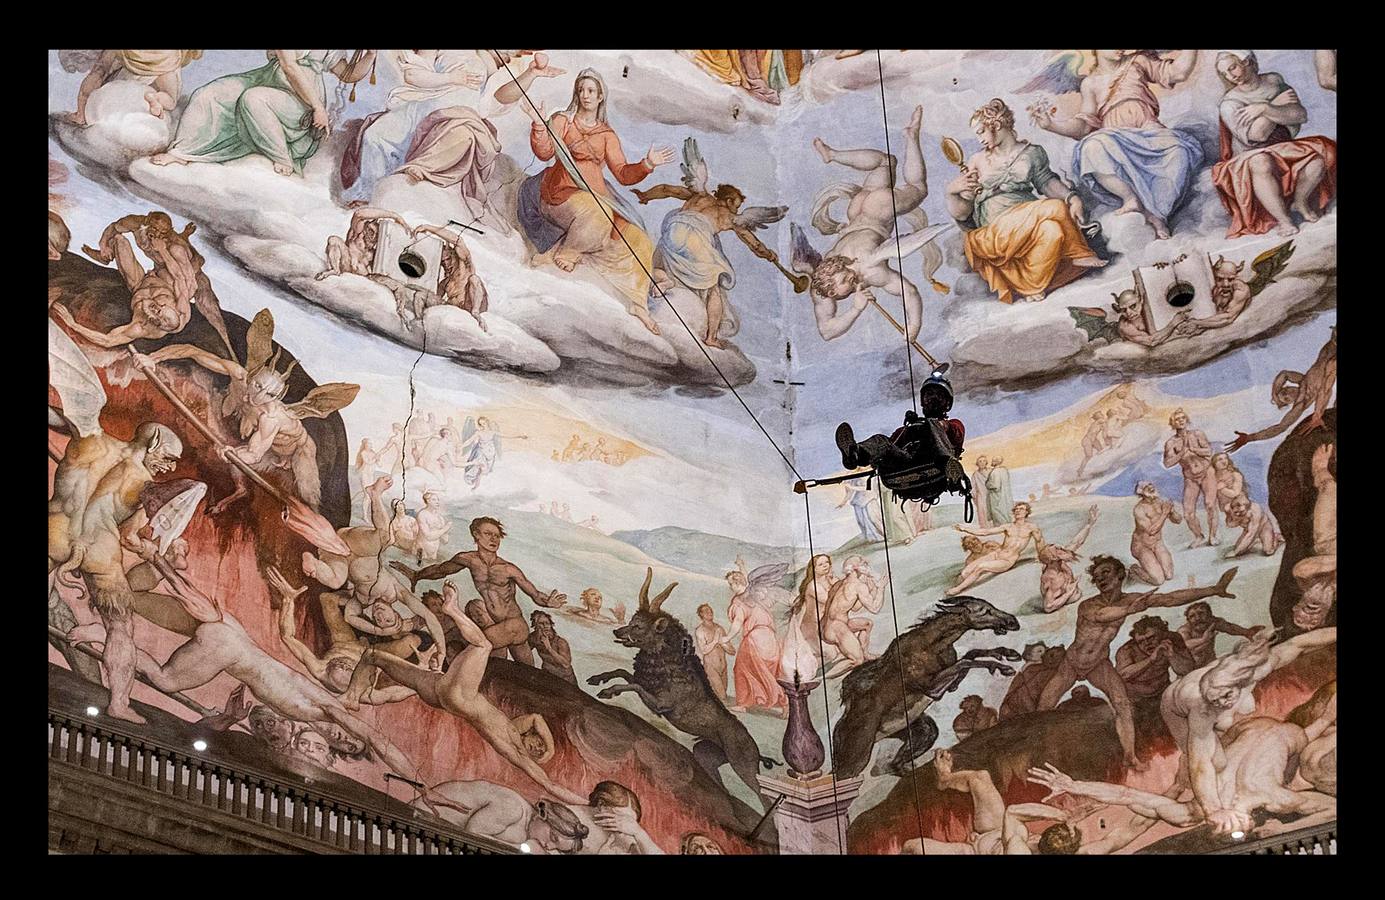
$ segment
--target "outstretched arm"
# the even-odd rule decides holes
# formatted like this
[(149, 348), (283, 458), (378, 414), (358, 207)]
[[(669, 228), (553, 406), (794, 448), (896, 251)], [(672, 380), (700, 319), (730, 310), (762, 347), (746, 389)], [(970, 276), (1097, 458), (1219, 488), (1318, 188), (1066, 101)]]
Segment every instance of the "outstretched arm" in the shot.
[(665, 199), (689, 200), (694, 194), (692, 190), (682, 185), (660, 184), (645, 190), (634, 190), (633, 192), (642, 205), (651, 201)]
[(1004, 526), (991, 527), (982, 529), (974, 528), (961, 524), (955, 524), (954, 528), (959, 531), (975, 536), (984, 536), (1004, 534), (1006, 530)]
[(50, 311), (55, 315), (73, 331), (88, 342), (105, 349), (115, 349), (131, 344), (134, 340), (161, 336), (163, 332), (153, 333), (137, 320), (117, 327), (106, 333), (89, 328), (77, 322), (66, 307), (59, 302), (50, 307)]
[[(1153, 793), (1104, 782), (1074, 780), (1049, 763), (1042, 768), (1034, 767), (1029, 770), (1028, 780), (1049, 788), (1049, 797), (1062, 793), (1093, 799), (1103, 804), (1125, 806), (1144, 818), (1156, 818), (1177, 826), (1193, 825), (1197, 820), (1190, 815), (1186, 805)], [(1062, 813), (1059, 818), (1066, 821), (1067, 815)]]
[(412, 585), (416, 586), (420, 581), (432, 581), (450, 576), (467, 568), (463, 561), (470, 551), (464, 551), (455, 555), (450, 559), (416, 571), (410, 569), (397, 561), (392, 563), (393, 567), (409, 576)]
[(554, 591), (547, 593), (542, 592), (530, 582), (519, 567), (511, 564), (510, 573), (516, 585), (538, 605), (550, 608), (555, 608), (563, 606), (566, 600), (566, 595)]
[(195, 346), (184, 344), (176, 344), (162, 347), (147, 357), (154, 364), (182, 359), (190, 360), (212, 372), (236, 379), (247, 377), (245, 369), (234, 361), (225, 359)]
[(277, 569), (271, 566), (267, 571), (267, 579), (271, 587), (280, 597), (280, 607), (278, 613), (278, 629), (281, 640), (294, 657), (305, 667), (313, 678), (321, 682), (326, 672), (326, 665), (304, 644), (296, 637), (295, 607), (296, 599), (306, 591), (306, 586), (294, 589)]
[(1234, 567), (1222, 575), (1217, 584), (1209, 587), (1197, 587), (1168, 592), (1164, 594), (1154, 593), (1145, 595), (1140, 599), (1146, 602), (1135, 611), (1156, 607), (1175, 607), (1214, 597), (1223, 597), (1234, 600), (1235, 596), (1225, 590), (1239, 570)]
[(1271, 650), (1268, 664), (1271, 671), (1287, 665), (1304, 653), (1334, 644), (1337, 637), (1337, 628), (1333, 626), (1313, 630), (1289, 639), (1278, 645)]
[(1237, 436), (1227, 447), (1227, 452), (1232, 452), (1249, 443), (1274, 438), (1286, 431), (1300, 419), (1308, 406), (1310, 398), (1301, 392), (1291, 407), (1277, 424), (1249, 434), (1236, 432)]
[(1251, 637), (1262, 630), (1263, 626), (1247, 627), (1240, 626), (1217, 617), (1207, 632), (1209, 639), (1214, 639), (1217, 632), (1240, 637)]
[(1074, 553), (1080, 549), (1089, 535), (1096, 522), (1099, 515), (1099, 508), (1094, 505), (1089, 509), (1088, 518), (1086, 522), (1066, 548)]

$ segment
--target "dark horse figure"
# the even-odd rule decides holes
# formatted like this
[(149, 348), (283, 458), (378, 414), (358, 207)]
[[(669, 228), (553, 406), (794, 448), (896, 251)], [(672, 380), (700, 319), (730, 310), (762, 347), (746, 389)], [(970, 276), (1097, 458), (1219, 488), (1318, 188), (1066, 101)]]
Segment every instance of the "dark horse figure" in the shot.
[(675, 728), (698, 739), (692, 749), (693, 756), (718, 784), (724, 786), (718, 769), (728, 761), (739, 778), (767, 804), (758, 780), (759, 766), (770, 767), (774, 760), (764, 757), (744, 724), (715, 696), (687, 629), (674, 617), (660, 608), (677, 583), (672, 583), (651, 600), (648, 595), (653, 571), (649, 568), (639, 595), (639, 605), (629, 624), (613, 630), (615, 640), (624, 646), (637, 648), (632, 671), (619, 669), (594, 675), (586, 680), (593, 686), (622, 677), (627, 683), (604, 687), (596, 696), (606, 700), (627, 692), (635, 692), (651, 712), (666, 719)]
[(998, 675), (1013, 676), (1014, 669), (987, 656), (1018, 662), (1020, 654), (1006, 647), (970, 650), (960, 660), (953, 646), (966, 631), (989, 629), (999, 636), (1020, 629), (1019, 620), (984, 600), (968, 596), (958, 596), (938, 602), (938, 611), (924, 618), (893, 640), (883, 655), (852, 670), (844, 678), (841, 689), (842, 716), (833, 732), (833, 762), (836, 776), (855, 777), (865, 768), (875, 744), (886, 737), (905, 741), (890, 763), (874, 774), (905, 774), (915, 759), (932, 747), (940, 732), (935, 722), (923, 713), (927, 707), (950, 691), (956, 690), (971, 669), (984, 668)]

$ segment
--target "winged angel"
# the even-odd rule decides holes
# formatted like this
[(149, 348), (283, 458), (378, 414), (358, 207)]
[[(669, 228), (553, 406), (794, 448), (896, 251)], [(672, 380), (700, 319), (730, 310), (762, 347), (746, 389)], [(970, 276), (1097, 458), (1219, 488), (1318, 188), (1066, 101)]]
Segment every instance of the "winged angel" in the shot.
[[(324, 418), (352, 403), (359, 390), (359, 384), (331, 383), (314, 387), (302, 400), (285, 404), (289, 376), (297, 361), (281, 372), (276, 368), (282, 351), (273, 349), (274, 320), (267, 308), (255, 316), (246, 334), (247, 349), (245, 366), (188, 344), (176, 344), (163, 347), (142, 360), (148, 365), (186, 359), (230, 380), (221, 408), (222, 416), (232, 421), (243, 444), (224, 451), (260, 473), (282, 468), (290, 470), (297, 495), (315, 512), (320, 507), (321, 489), (316, 444), (302, 422), (307, 418)], [(244, 478), (236, 474), (236, 490), (211, 509), (213, 515), (248, 493)]]
[[(874, 299), (871, 288), (903, 296), (906, 323), (900, 329), (915, 346), (922, 321), (922, 298), (916, 286), (888, 265), (890, 261), (924, 250), (924, 273), (938, 293), (947, 293), (948, 288), (932, 278), (942, 261), (941, 250), (933, 244), (935, 238), (956, 226), (951, 222), (930, 226), (920, 206), (927, 197), (926, 169), (919, 141), (923, 108), (918, 106), (904, 129), (905, 145), (902, 179), (896, 184), (896, 158), (873, 149), (838, 150), (815, 138), (814, 146), (824, 163), (837, 163), (866, 174), (861, 184), (843, 182), (829, 185), (815, 197), (812, 223), (821, 234), (839, 236), (824, 258), (810, 245), (803, 231), (792, 224), (792, 271), (810, 276), (814, 313), (821, 336), (830, 341), (846, 333), (869, 304), (884, 312)], [(834, 201), (848, 199), (845, 223), (832, 218), (830, 210)], [(895, 240), (896, 219), (912, 222), (916, 230)], [(850, 308), (838, 314), (839, 302), (852, 298)]]
[(654, 279), (659, 290), (666, 291), (679, 283), (702, 298), (706, 307), (707, 323), (704, 344), (716, 348), (724, 347), (723, 337), (735, 336), (740, 325), (727, 296), (735, 284), (735, 272), (724, 251), (719, 234), (730, 230), (758, 257), (778, 264), (777, 256), (756, 237), (754, 232), (785, 218), (787, 206), (768, 207), (758, 206), (741, 209), (746, 195), (732, 184), (719, 184), (713, 192), (708, 187), (709, 172), (695, 139), (689, 136), (683, 144), (682, 185), (661, 184), (635, 193), (641, 204), (660, 199), (685, 200), (683, 207), (666, 215), (654, 257)]

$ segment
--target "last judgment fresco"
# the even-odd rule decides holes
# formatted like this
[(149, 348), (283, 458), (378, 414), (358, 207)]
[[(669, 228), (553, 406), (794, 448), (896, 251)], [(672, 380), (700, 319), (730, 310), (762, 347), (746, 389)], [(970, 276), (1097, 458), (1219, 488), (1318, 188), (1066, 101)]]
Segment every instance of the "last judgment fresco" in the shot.
[(63, 50), (49, 52), (48, 611), (50, 706), (95, 704), (111, 726), (219, 754), (531, 852), (573, 854), (1193, 854), (1336, 819), (1336, 51), (1326, 50)]

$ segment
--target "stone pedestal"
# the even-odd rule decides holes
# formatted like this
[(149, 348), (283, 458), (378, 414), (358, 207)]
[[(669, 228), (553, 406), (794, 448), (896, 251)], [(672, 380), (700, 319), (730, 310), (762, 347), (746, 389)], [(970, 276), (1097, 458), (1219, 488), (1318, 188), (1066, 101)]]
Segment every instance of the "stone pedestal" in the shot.
[(824, 854), (835, 855), (843, 853), (847, 843), (848, 809), (857, 796), (863, 782), (863, 777), (833, 779), (830, 774), (824, 774), (808, 779), (762, 775), (759, 782), (767, 794), (783, 798), (774, 811), (780, 854)]

